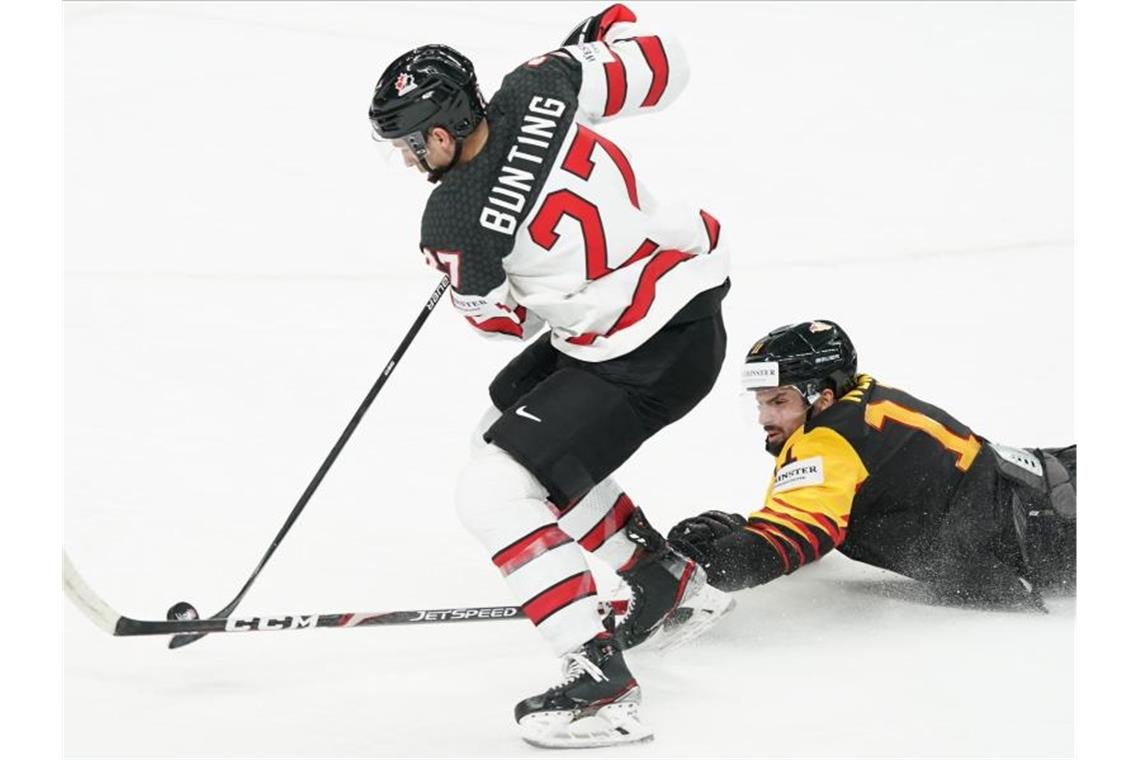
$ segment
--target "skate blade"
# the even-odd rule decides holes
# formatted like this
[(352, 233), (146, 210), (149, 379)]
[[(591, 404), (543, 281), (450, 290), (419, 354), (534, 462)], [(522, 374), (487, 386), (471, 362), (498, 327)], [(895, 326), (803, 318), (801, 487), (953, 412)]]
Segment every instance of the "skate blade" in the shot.
[(737, 602), (730, 595), (706, 584), (671, 613), (653, 636), (642, 645), (649, 651), (663, 652), (685, 644), (701, 636), (735, 608)]
[(556, 749), (606, 747), (647, 741), (653, 739), (653, 731), (638, 720), (638, 704), (634, 702), (618, 702), (600, 708), (592, 714), (575, 718), (574, 711), (565, 711), (537, 713), (524, 717), (520, 722), (522, 737), (529, 744), (543, 748)]

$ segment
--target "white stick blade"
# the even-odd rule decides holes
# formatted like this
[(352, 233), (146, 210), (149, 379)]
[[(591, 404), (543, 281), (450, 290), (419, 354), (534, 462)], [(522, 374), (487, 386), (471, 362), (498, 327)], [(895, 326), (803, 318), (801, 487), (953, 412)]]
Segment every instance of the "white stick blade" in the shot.
[(117, 621), (120, 616), (89, 587), (75, 569), (65, 551), (63, 557), (64, 566), (63, 571), (64, 589), (66, 594), (81, 611), (98, 626), (109, 633), (114, 634)]

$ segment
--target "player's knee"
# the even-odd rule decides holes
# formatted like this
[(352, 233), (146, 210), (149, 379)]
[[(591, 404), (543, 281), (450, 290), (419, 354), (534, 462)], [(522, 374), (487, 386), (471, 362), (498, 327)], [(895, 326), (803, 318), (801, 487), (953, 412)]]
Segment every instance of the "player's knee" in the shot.
[(471, 533), (481, 536), (503, 521), (503, 512), (513, 502), (524, 500), (545, 500), (546, 492), (539, 482), (517, 461), (497, 446), (489, 444), (473, 455), (458, 478), (456, 497), (457, 512), (461, 523)]

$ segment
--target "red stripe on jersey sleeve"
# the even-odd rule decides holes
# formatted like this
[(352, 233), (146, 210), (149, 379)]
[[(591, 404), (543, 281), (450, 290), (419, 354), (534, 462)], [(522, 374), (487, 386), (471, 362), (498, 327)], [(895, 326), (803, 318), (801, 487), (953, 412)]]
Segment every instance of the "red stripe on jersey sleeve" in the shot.
[(773, 548), (777, 553), (781, 560), (783, 565), (783, 572), (787, 573), (791, 571), (790, 561), (786, 552), (782, 546), (780, 541), (769, 534), (768, 530), (766, 525), (759, 525), (755, 523), (751, 523), (743, 527), (748, 530), (764, 538)]
[(594, 133), (594, 138), (602, 147), (617, 167), (622, 176), (631, 204), (636, 208), (640, 209), (636, 185), (636, 179), (630, 163), (625, 155), (616, 144), (599, 134)]
[(592, 575), (587, 571), (567, 578), (555, 584), (536, 595), (522, 605), (523, 613), (537, 626), (551, 615), (578, 600), (596, 594), (596, 586)]
[(711, 253), (717, 246), (719, 240), (720, 228), (720, 224), (718, 220), (710, 214), (701, 209), (700, 215), (705, 225), (706, 231), (709, 238), (710, 244), (709, 252)]
[(808, 511), (791, 504), (784, 500), (777, 497), (772, 497), (773, 501), (783, 507), (791, 510), (805, 514), (817, 520), (824, 528), (828, 535), (836, 546), (840, 545), (845, 538), (845, 529), (839, 527), (835, 520), (827, 515), (820, 513)]
[(521, 338), (523, 334), (522, 326), (513, 320), (507, 317), (497, 317), (486, 320), (482, 322), (478, 322), (472, 317), (465, 317), (472, 325), (481, 330), (486, 332), (503, 334)]
[(573, 541), (570, 537), (560, 529), (556, 522), (541, 527), (495, 554), (492, 558), (493, 563), (498, 567), (504, 576), (510, 574), (537, 557), (552, 549)]
[(766, 508), (761, 511), (760, 516), (761, 518), (766, 511), (776, 515), (781, 519), (791, 523), (791, 528), (798, 534), (808, 543), (814, 554), (813, 559), (818, 559), (820, 555), (819, 541), (815, 533), (809, 525), (783, 512), (779, 512)]
[(621, 22), (637, 22), (637, 17), (633, 12), (622, 4), (618, 3), (609, 7), (602, 15), (599, 21), (598, 30), (598, 39), (604, 39), (606, 35), (614, 24)]
[(616, 51), (611, 47), (607, 46), (612, 55), (614, 60), (603, 65), (607, 83), (607, 102), (602, 116), (608, 117), (618, 113), (624, 105), (627, 91), (627, 77), (624, 63)]
[(634, 38), (641, 50), (652, 73), (652, 80), (647, 94), (640, 107), (651, 107), (657, 104), (667, 88), (669, 76), (669, 69), (668, 60), (663, 46), (659, 37), (652, 36)]
[(766, 523), (766, 528), (773, 534), (777, 536), (794, 549), (798, 557), (799, 561), (798, 567), (806, 563), (805, 557), (798, 541), (795, 540), (783, 532), (783, 526), (778, 526), (773, 523)]
[(593, 552), (599, 548), (613, 535), (624, 528), (629, 521), (634, 511), (634, 505), (627, 495), (622, 492), (611, 508), (599, 522), (578, 541), (585, 550)]

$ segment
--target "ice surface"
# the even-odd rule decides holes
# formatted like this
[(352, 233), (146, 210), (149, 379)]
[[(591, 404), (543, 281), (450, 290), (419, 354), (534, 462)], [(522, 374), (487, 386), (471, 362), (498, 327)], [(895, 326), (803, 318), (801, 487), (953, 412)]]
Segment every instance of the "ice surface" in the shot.
[[(512, 66), (553, 46), (593, 5), (162, 3), (65, 5), (66, 545), (85, 578), (122, 613), (154, 619), (181, 598), (210, 615), (237, 591), (438, 280), (417, 254), (418, 217), (428, 185), (383, 167), (370, 142), (364, 108), (376, 76), (391, 57), (433, 39), (458, 46), (476, 61), (488, 95)], [(996, 441), (1055, 446), (1073, 441), (1072, 5), (1066, 4), (636, 4), (637, 13), (683, 35), (694, 71), (689, 89), (668, 112), (606, 127), (656, 194), (688, 193), (721, 219), (734, 256), (734, 287), (726, 306), (731, 356), (715, 390), (697, 410), (650, 442), (617, 475), (660, 526), (707, 507), (750, 510), (762, 495), (770, 460), (737, 406), (734, 364), (754, 339), (775, 325), (819, 316), (839, 320), (856, 339), (865, 370), (945, 407)], [(664, 656), (631, 653), (656, 742), (619, 751), (628, 756), (942, 757), (1071, 756), (1073, 749), (1073, 599), (1052, 600), (1048, 617), (930, 606), (907, 580), (835, 556), (739, 598), (739, 608), (705, 639)], [(528, 756), (542, 753), (517, 739), (512, 704), (556, 679), (557, 665), (525, 622), (211, 637), (174, 653), (160, 640), (111, 639), (69, 608), (65, 613), (65, 751), (72, 757)], [(453, 478), (466, 457), (468, 432), (486, 405), (485, 384), (518, 347), (484, 341), (447, 308), (431, 318), (329, 476), (241, 607), (244, 613), (331, 612), (511, 603), (495, 569), (452, 517)]]

